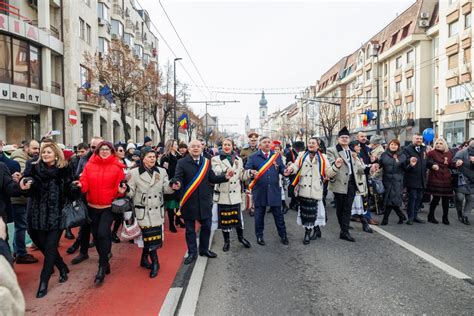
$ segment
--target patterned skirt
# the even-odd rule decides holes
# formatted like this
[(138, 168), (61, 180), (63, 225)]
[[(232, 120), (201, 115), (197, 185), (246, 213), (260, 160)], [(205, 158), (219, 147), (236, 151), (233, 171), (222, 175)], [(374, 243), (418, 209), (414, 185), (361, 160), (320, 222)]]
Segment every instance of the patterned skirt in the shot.
[(360, 195), (355, 195), (355, 197), (352, 206), (351, 215), (364, 215), (366, 212), (368, 206), (368, 202), (366, 198)]
[(301, 225), (306, 226), (314, 226), (317, 218), (318, 212), (318, 200), (308, 198), (300, 197), (298, 198), (299, 204), (299, 215), (301, 219)]
[(160, 248), (161, 248), (163, 241), (163, 236), (162, 225), (159, 226), (141, 227), (143, 241), (144, 243), (144, 247), (149, 249), (150, 250), (154, 250)]
[(239, 227), (242, 228), (242, 220), (241, 213), (240, 204), (230, 205), (218, 204), (218, 228), (224, 230), (229, 230), (235, 227)]

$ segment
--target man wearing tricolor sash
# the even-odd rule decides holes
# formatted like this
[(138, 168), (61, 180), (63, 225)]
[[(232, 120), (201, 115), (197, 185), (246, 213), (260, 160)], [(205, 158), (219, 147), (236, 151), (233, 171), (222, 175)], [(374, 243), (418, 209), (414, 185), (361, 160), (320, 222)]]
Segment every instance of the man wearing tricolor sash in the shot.
[(284, 217), (281, 208), (281, 191), (279, 177), (280, 174), (284, 175), (285, 171), (285, 167), (280, 156), (271, 151), (271, 140), (265, 136), (260, 138), (260, 150), (248, 158), (245, 167), (249, 172), (252, 180), (249, 186), (251, 190), (255, 207), (255, 231), (258, 244), (264, 246), (265, 242), (263, 238), (264, 224), (264, 219), (266, 208), (270, 206), (270, 210), (273, 215), (280, 239), (283, 244), (288, 245), (289, 243), (286, 232)]
[(186, 237), (186, 241), (188, 249), (188, 255), (183, 264), (190, 264), (197, 258), (198, 248), (196, 240), (195, 221), (199, 221), (201, 226), (199, 240), (199, 255), (211, 258), (218, 256), (208, 248), (212, 222), (213, 184), (222, 183), (228, 181), (233, 175), (233, 169), (228, 170), (226, 174), (220, 175), (216, 175), (212, 170), (210, 160), (206, 158), (202, 155), (203, 149), (200, 141), (194, 139), (189, 145), (189, 155), (179, 160), (176, 167), (175, 175), (171, 182), (173, 189), (181, 188), (182, 194), (180, 205), (181, 216), (185, 221)]
[(299, 207), (297, 221), (299, 225), (304, 226), (305, 232), (303, 243), (306, 245), (310, 243), (310, 240), (314, 240), (318, 237), (322, 237), (320, 227), (326, 224), (324, 203), (322, 202), (324, 186), (324, 182), (331, 172), (331, 167), (326, 157), (319, 149), (318, 139), (312, 136), (308, 142), (308, 150), (304, 152), (300, 152), (294, 162), (288, 165), (287, 172), (295, 176), (292, 184), (294, 187), (295, 196), (297, 196)]

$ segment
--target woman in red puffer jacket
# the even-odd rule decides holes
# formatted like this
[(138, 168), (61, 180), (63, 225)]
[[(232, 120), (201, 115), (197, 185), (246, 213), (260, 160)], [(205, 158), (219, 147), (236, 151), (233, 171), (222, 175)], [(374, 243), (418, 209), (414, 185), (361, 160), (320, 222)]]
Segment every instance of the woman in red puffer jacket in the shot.
[(111, 226), (113, 219), (111, 208), (112, 201), (116, 198), (124, 195), (126, 188), (124, 181), (125, 176), (123, 169), (125, 166), (119, 162), (115, 154), (114, 146), (109, 142), (103, 141), (97, 147), (94, 153), (86, 165), (79, 181), (75, 182), (86, 195), (88, 206), (89, 215), (92, 221), (91, 227), (99, 257), (99, 269), (95, 279), (95, 284), (101, 284), (105, 278), (105, 274), (110, 274), (110, 266), (108, 261), (108, 257), (111, 250)]

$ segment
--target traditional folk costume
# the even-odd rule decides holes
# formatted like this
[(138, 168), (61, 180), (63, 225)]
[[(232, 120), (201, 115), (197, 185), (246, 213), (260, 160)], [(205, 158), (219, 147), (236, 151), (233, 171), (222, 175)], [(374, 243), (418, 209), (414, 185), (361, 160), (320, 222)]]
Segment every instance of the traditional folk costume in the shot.
[(218, 228), (222, 230), (224, 239), (224, 243), (223, 252), (229, 251), (230, 246), (230, 232), (235, 228), (237, 232), (238, 239), (246, 248), (250, 248), (250, 244), (243, 236), (243, 229), (244, 225), (241, 210), (242, 197), (241, 193), (242, 187), (242, 181), (246, 181), (248, 177), (243, 167), (243, 160), (234, 153), (230, 154), (221, 153), (220, 155), (216, 156), (211, 159), (212, 170), (217, 174), (224, 174), (231, 168), (234, 172), (234, 176), (227, 182), (219, 184), (214, 187), (214, 202), (217, 203), (218, 223)]
[[(326, 222), (324, 204), (322, 200), (323, 196), (324, 180), (330, 170), (330, 166), (325, 155), (319, 151), (315, 152), (305, 151), (307, 152), (300, 152), (295, 162), (289, 165), (293, 170), (292, 174), (296, 174), (292, 184), (295, 189), (295, 194), (298, 199), (299, 208), (298, 212), (297, 223), (301, 226), (305, 227), (305, 231), (304, 244), (309, 244), (310, 240), (321, 236), (320, 226), (325, 226)], [(311, 235), (312, 230), (313, 234)]]

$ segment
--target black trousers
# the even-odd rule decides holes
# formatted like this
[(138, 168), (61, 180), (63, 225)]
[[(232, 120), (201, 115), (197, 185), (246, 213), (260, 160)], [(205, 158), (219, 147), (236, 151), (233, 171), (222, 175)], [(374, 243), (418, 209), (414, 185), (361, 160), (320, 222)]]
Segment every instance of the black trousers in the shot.
[[(203, 253), (209, 249), (209, 242), (211, 230), (212, 221), (212, 217), (208, 217), (210, 218), (198, 220), (201, 225), (199, 237), (199, 253)], [(185, 220), (186, 240), (189, 255), (197, 255), (197, 251), (198, 247), (196, 241), (195, 220)]]
[(97, 251), (99, 255), (99, 265), (104, 266), (108, 264), (108, 256), (111, 250), (111, 227), (113, 220), (113, 215), (111, 211), (111, 207), (103, 209), (99, 209), (93, 208), (89, 206), (88, 208), (90, 217), (92, 221), (90, 226), (94, 238)]
[(348, 232), (350, 223), (352, 206), (356, 192), (356, 186), (355, 181), (353, 176), (351, 176), (349, 181), (348, 186), (347, 194), (334, 193), (336, 208), (336, 213), (340, 227), (342, 232)]
[(61, 270), (66, 267), (66, 265), (63, 260), (58, 251), (59, 241), (62, 235), (63, 231), (61, 230), (56, 230), (44, 231), (40, 230), (30, 229), (29, 233), (32, 240), (44, 256), (44, 260), (43, 267), (41, 273), (40, 279), (44, 282), (48, 282), (53, 271), (54, 266)]
[(430, 215), (434, 216), (434, 213), (436, 208), (439, 203), (440, 200), (442, 200), (442, 202), (443, 216), (446, 217), (449, 211), (449, 199), (450, 201), (451, 197), (442, 196), (444, 197), (438, 196), (433, 195), (432, 200), (430, 204)]

